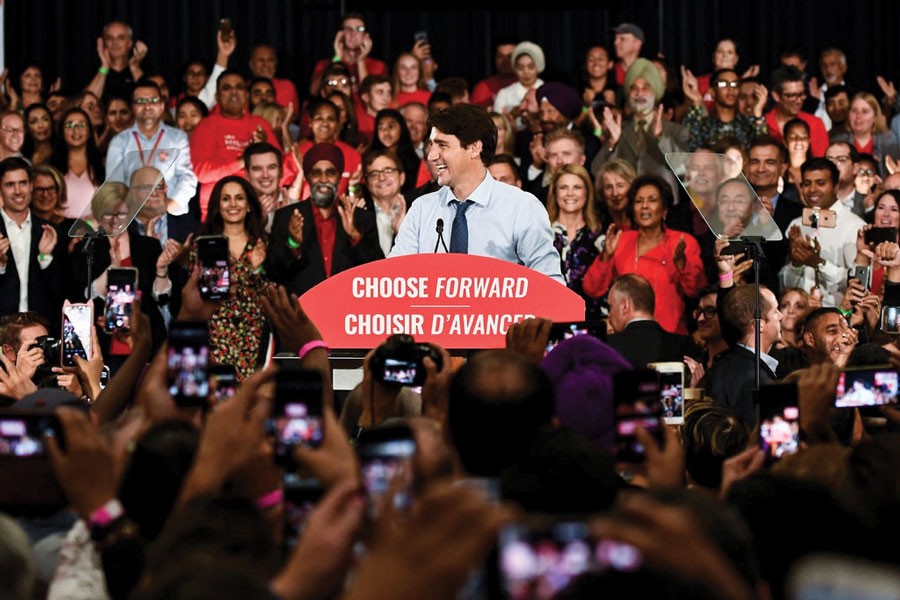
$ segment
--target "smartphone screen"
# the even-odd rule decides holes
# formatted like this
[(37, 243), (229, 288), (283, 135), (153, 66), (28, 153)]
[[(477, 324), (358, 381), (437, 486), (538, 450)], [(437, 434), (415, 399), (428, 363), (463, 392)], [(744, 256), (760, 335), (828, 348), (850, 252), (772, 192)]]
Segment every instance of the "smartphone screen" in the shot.
[(169, 392), (178, 406), (209, 408), (209, 381), (210, 351), (208, 326), (206, 322), (174, 321), (171, 326), (168, 342), (167, 367), (167, 380)]
[(900, 334), (900, 306), (883, 306), (881, 316), (881, 331), (890, 334)]
[(52, 409), (22, 410), (5, 408), (0, 410), (0, 510), (15, 517), (19, 516), (45, 518), (57, 513), (69, 504), (65, 494), (58, 482), (46, 451), (44, 435), (52, 435), (64, 450), (66, 446), (61, 425)]
[(214, 301), (221, 300), (227, 297), (230, 287), (230, 270), (228, 264), (229, 253), (227, 237), (221, 235), (199, 236), (197, 240), (198, 250), (198, 256), (201, 270), (199, 280), (199, 292), (204, 299)]
[(679, 362), (668, 362), (666, 363), (653, 363), (648, 366), (656, 370), (659, 378), (660, 392), (659, 399), (661, 404), (664, 422), (669, 425), (677, 425), (683, 423), (684, 413), (684, 364)]
[(292, 453), (294, 446), (317, 447), (322, 443), (323, 434), (322, 378), (320, 372), (307, 370), (280, 370), (276, 376), (276, 394), (272, 412), (267, 424), (268, 432), (275, 437), (275, 459), (278, 464), (289, 466), (294, 464)]
[(233, 397), (237, 390), (239, 383), (236, 368), (232, 365), (218, 364), (210, 366), (210, 391), (214, 400), (216, 405), (220, 403), (224, 402)]
[(552, 324), (547, 346), (545, 350), (545, 355), (555, 348), (562, 341), (580, 335), (590, 335), (601, 340), (606, 340), (606, 333), (607, 329), (605, 321), (577, 321), (575, 322), (556, 322)]
[(405, 426), (396, 426), (384, 426), (363, 430), (357, 439), (356, 448), (360, 463), (363, 487), (368, 501), (369, 514), (374, 518), (378, 515), (378, 508), (396, 477), (400, 482), (400, 486), (393, 499), (393, 506), (402, 513), (411, 507), (413, 496), (414, 472), (413, 462), (416, 451), (416, 444), (411, 430)]
[(84, 303), (73, 304), (66, 301), (63, 308), (61, 365), (65, 367), (76, 367), (74, 356), (78, 355), (87, 360), (92, 359), (93, 308), (92, 304)]
[(835, 407), (840, 408), (894, 404), (898, 403), (898, 385), (900, 381), (897, 371), (889, 366), (871, 368), (847, 369), (840, 374), (836, 388)]
[(581, 574), (601, 571), (610, 568), (626, 572), (635, 571), (644, 563), (641, 551), (627, 543), (610, 539), (592, 539), (588, 522), (581, 520), (562, 520), (551, 522), (531, 522), (527, 521), (505, 525), (498, 537), (497, 570), (502, 596), (508, 598), (524, 598), (536, 600), (548, 600), (553, 598)]
[(61, 440), (61, 427), (55, 415), (51, 413), (33, 414), (0, 413), (0, 456), (7, 457), (41, 457), (46, 456), (46, 450), (44, 442), (44, 435), (48, 433)]
[(137, 268), (109, 268), (107, 272), (108, 289), (106, 298), (105, 319), (105, 332), (110, 333), (117, 331), (130, 331), (130, 324), (137, 283)]
[(623, 462), (640, 463), (645, 460), (645, 447), (634, 437), (639, 427), (648, 431), (659, 443), (663, 442), (664, 430), (662, 405), (660, 401), (660, 382), (657, 372), (652, 369), (639, 369), (628, 371), (622, 371), (614, 375), (614, 399), (616, 410), (616, 459)]
[(384, 359), (384, 367), (381, 379), (382, 383), (392, 383), (409, 386), (417, 383), (417, 375), (422, 368), (417, 361), (414, 361), (390, 357)]
[(796, 383), (775, 383), (761, 386), (759, 393), (760, 427), (760, 436), (762, 448), (766, 455), (767, 462), (771, 464), (784, 456), (796, 453), (800, 447), (799, 404)]
[(295, 472), (285, 472), (283, 476), (284, 508), (283, 547), (284, 555), (288, 556), (299, 540), (311, 512), (324, 494), (324, 489), (317, 480), (300, 478)]

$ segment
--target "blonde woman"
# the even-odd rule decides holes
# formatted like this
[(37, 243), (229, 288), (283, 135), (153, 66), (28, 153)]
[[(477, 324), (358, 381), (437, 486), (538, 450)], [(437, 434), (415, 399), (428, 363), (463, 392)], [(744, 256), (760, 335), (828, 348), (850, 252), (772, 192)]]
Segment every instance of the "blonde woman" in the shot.
[(897, 141), (888, 129), (885, 117), (875, 96), (867, 92), (859, 92), (853, 96), (847, 121), (849, 132), (835, 136), (832, 141), (846, 141), (852, 143), (859, 154), (871, 154), (878, 162), (879, 175), (883, 178), (887, 176), (886, 158), (890, 157), (895, 160), (900, 156), (900, 148)]

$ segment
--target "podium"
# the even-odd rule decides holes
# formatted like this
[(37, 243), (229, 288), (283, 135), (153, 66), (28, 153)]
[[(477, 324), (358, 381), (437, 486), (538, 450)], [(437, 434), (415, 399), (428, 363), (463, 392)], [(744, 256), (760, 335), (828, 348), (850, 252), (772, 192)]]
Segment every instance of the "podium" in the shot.
[(540, 272), (517, 264), (495, 258), (464, 254), (416, 254), (382, 259), (334, 275), (303, 294), (300, 299), (302, 307), (316, 325), (330, 348), (336, 390), (354, 386), (358, 379), (347, 371), (357, 371), (366, 352), (382, 343), (392, 333), (408, 333), (417, 341), (437, 344), (451, 351), (462, 351), (505, 348), (505, 333), (511, 324), (532, 317), (546, 318), (555, 321), (580, 321), (585, 319), (584, 300), (576, 293)]

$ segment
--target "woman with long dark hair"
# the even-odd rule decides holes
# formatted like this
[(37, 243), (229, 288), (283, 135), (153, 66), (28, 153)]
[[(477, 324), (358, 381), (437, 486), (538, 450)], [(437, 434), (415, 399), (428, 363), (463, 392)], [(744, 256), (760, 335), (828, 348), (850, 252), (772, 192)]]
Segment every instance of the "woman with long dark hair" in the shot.
[(49, 163), (53, 153), (54, 133), (52, 114), (47, 106), (41, 103), (33, 103), (26, 108), (23, 115), (25, 126), (25, 137), (21, 152), (27, 158), (35, 165)]
[(89, 114), (79, 107), (72, 107), (63, 113), (59, 122), (52, 159), (52, 163), (65, 177), (68, 190), (68, 203), (65, 216), (77, 219), (90, 209), (91, 198), (104, 181), (106, 174), (102, 156), (97, 146), (94, 129)]
[(401, 113), (397, 109), (388, 108), (378, 111), (375, 118), (375, 132), (371, 146), (371, 150), (388, 149), (394, 152), (403, 165), (403, 169), (406, 176), (405, 181), (401, 189), (404, 197), (411, 197), (416, 188), (428, 182), (431, 177), (425, 164), (415, 151), (411, 136), (405, 120)]
[[(271, 328), (260, 301), (269, 282), (263, 266), (267, 248), (261, 204), (248, 181), (238, 176), (228, 176), (218, 180), (211, 193), (206, 220), (197, 235), (223, 235), (228, 239), (230, 280), (230, 294), (219, 305), (209, 322), (211, 353), (216, 363), (234, 366), (241, 380), (251, 375), (264, 363)], [(190, 259), (191, 270), (198, 263), (196, 239), (192, 248)]]

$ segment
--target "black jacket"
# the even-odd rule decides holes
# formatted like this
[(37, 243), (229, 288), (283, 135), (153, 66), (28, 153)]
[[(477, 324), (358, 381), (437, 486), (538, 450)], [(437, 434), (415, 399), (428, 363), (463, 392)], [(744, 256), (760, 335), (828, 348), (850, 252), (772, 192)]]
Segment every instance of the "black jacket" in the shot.
[(655, 320), (645, 320), (630, 322), (623, 331), (608, 336), (607, 343), (629, 361), (635, 369), (645, 368), (648, 363), (657, 362), (683, 362), (685, 355), (696, 357), (699, 353), (692, 339), (688, 336), (667, 332)]

